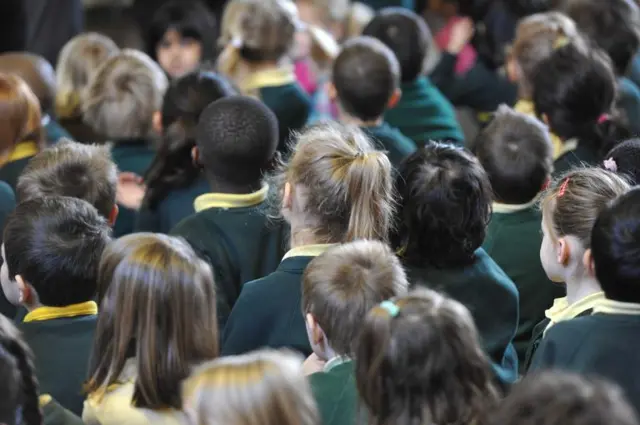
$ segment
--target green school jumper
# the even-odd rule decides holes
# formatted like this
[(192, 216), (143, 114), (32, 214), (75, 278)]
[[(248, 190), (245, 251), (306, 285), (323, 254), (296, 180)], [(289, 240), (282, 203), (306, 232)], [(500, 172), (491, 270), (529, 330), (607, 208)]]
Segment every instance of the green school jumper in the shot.
[(44, 394), (39, 397), (40, 406), (43, 417), (43, 425), (83, 425), (81, 418), (75, 415), (60, 405), (49, 395)]
[[(2, 242), (2, 235), (5, 222), (7, 218), (15, 208), (16, 202), (13, 191), (7, 183), (0, 181), (0, 245)], [(16, 312), (16, 307), (9, 302), (4, 294), (4, 291), (0, 291), (0, 313), (11, 320), (14, 317)]]
[(266, 185), (259, 191), (245, 195), (232, 194), (208, 193), (195, 199), (194, 208), (197, 213), (183, 220), (171, 231), (171, 235), (184, 237), (198, 253), (213, 266), (217, 293), (218, 318), (220, 330), (224, 329), (228, 317), (241, 292), (243, 284), (270, 274), (277, 268), (288, 244), (288, 227), (284, 222), (270, 220), (266, 215), (268, 187)]
[(427, 77), (421, 77), (414, 81), (401, 84), (402, 96), (397, 105), (385, 113), (385, 121), (390, 125), (397, 128), (401, 133), (413, 141), (420, 147), (431, 141), (451, 141), (461, 145), (464, 141), (463, 133), (457, 121), (456, 114), (453, 106), (431, 82)]
[(564, 142), (563, 147), (563, 151), (559, 157), (554, 162), (554, 169), (553, 176), (558, 177), (573, 169), (583, 165), (594, 166), (600, 163), (600, 159), (595, 149), (585, 143), (582, 143), (576, 140), (569, 140)]
[(414, 0), (361, 0), (361, 2), (367, 5), (375, 10), (377, 10), (388, 7), (403, 7), (409, 9), (413, 11), (415, 7), (415, 3)]
[(356, 415), (358, 403), (358, 395), (355, 378), (355, 366), (352, 360), (337, 357), (328, 361), (322, 372), (314, 373), (308, 377), (311, 388), (321, 416), (321, 425), (354, 425), (356, 422)]
[(39, 150), (37, 144), (31, 141), (26, 141), (17, 144), (13, 152), (10, 156), (7, 163), (1, 166), (0, 167), (0, 181), (6, 182), (12, 189), (15, 193), (18, 179), (31, 158), (37, 154)]
[(397, 169), (405, 158), (409, 156), (416, 151), (416, 146), (411, 139), (407, 138), (398, 130), (385, 123), (377, 126), (361, 127), (375, 142), (377, 148), (386, 152), (393, 166)]
[(60, 139), (65, 138), (71, 140), (73, 140), (72, 136), (55, 120), (50, 117), (49, 115), (45, 115), (43, 119), (45, 133), (47, 142), (50, 144), (56, 144)]
[[(130, 140), (119, 140), (115, 142), (112, 148), (112, 157), (120, 172), (132, 172), (140, 176), (144, 176), (152, 161), (155, 154), (149, 145), (148, 141), (141, 139), (134, 139)], [(133, 233), (136, 219), (136, 211), (119, 205), (119, 213), (115, 224), (113, 228), (113, 234), (114, 238)]]
[(81, 415), (84, 401), (83, 386), (87, 378), (89, 358), (91, 353), (97, 319), (97, 306), (95, 302), (91, 301), (64, 307), (42, 307), (30, 312), (18, 326), (34, 354), (36, 371), (40, 390), (43, 394), (49, 394), (68, 410), (77, 415)]
[(305, 322), (301, 310), (301, 283), (304, 270), (313, 259), (328, 249), (332, 245), (309, 245), (292, 249), (287, 253), (275, 272), (263, 278), (245, 284), (233, 309), (223, 333), (222, 355), (234, 355), (246, 353), (264, 347), (293, 349), (308, 357), (312, 352), (307, 335)]
[(454, 269), (438, 269), (430, 266), (417, 268), (412, 266), (407, 266), (408, 279), (414, 285), (420, 285), (443, 292), (465, 305), (470, 310), (483, 342), (485, 350), (493, 362), (493, 367), (499, 379), (504, 383), (513, 383), (518, 378), (518, 361), (512, 342), (518, 328), (518, 292), (516, 286), (482, 248), (476, 250), (474, 262), (470, 266)]
[(606, 300), (594, 309), (594, 314), (558, 323), (548, 330), (533, 358), (531, 371), (547, 369), (557, 369), (586, 375), (603, 377), (621, 386), (631, 404), (640, 412), (640, 370), (636, 366), (640, 349), (640, 305)]
[(148, 232), (168, 234), (173, 229), (185, 218), (195, 214), (195, 210), (193, 205), (196, 198), (210, 191), (210, 186), (204, 177), (201, 177), (186, 187), (173, 189), (167, 193), (165, 197), (156, 204), (153, 209), (149, 206), (144, 204), (137, 213), (135, 229), (135, 232)]
[(532, 203), (521, 205), (509, 205), (494, 203), (492, 219), (488, 227), (487, 234), (483, 247), (486, 252), (498, 265), (514, 283), (518, 289), (520, 301), (519, 308), (519, 323), (514, 344), (521, 365), (523, 366), (527, 348), (531, 339), (534, 327), (545, 317), (545, 312), (553, 303), (554, 299), (564, 296), (564, 287), (549, 281), (540, 261), (540, 247), (542, 242), (541, 227), (541, 211), (537, 208), (537, 198)]

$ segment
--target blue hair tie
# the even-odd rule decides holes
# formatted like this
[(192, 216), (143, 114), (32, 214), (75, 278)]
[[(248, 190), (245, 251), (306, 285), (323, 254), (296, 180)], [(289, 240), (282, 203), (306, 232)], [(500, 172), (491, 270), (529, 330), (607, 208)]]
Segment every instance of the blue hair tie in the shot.
[(399, 314), (400, 310), (398, 306), (391, 301), (386, 300), (388, 301), (383, 301), (380, 305), (380, 307), (384, 309), (388, 312), (391, 317), (395, 317)]

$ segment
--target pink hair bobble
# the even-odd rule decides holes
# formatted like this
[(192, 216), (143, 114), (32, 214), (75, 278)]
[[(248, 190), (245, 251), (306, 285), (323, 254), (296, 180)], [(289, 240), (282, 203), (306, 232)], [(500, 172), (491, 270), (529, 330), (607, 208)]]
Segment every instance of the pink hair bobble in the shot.
[(617, 172), (617, 165), (616, 161), (612, 158), (608, 158), (610, 159), (606, 159), (603, 164), (606, 170), (613, 172)]
[(608, 113), (603, 113), (598, 117), (597, 122), (598, 125), (604, 124), (606, 122), (611, 120), (611, 115), (607, 114)]

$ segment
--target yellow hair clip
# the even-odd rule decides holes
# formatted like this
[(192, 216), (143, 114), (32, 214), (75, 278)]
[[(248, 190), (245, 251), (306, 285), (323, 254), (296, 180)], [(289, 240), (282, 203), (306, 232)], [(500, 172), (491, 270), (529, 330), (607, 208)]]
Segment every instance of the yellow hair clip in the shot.
[(570, 42), (569, 38), (563, 35), (557, 38), (553, 46), (554, 50), (557, 50), (566, 46), (570, 43)]

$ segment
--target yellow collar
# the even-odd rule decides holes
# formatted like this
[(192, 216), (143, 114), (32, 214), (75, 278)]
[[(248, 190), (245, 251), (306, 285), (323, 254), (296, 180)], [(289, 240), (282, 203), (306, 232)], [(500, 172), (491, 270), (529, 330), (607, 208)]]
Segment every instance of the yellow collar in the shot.
[(546, 310), (545, 316), (550, 319), (553, 324), (563, 321), (575, 318), (584, 312), (590, 309), (594, 309), (598, 305), (605, 299), (604, 292), (597, 292), (586, 297), (570, 305), (567, 301), (566, 297), (556, 299), (550, 309)]
[(63, 318), (67, 318), (86, 315), (96, 315), (98, 312), (98, 306), (93, 300), (63, 307), (40, 307), (28, 313), (24, 318), (24, 322), (42, 321)]
[(256, 192), (245, 194), (208, 193), (201, 195), (194, 200), (194, 210), (197, 212), (212, 208), (226, 208), (224, 209), (249, 207), (254, 206), (264, 202), (268, 195), (269, 185), (263, 185), (262, 189)]
[(53, 400), (51, 395), (47, 394), (44, 394), (39, 396), (39, 404), (40, 408), (42, 408), (49, 404)]
[(312, 245), (305, 245), (293, 248), (288, 251), (283, 258), (283, 260), (292, 257), (316, 257), (322, 254), (326, 251), (332, 247), (333, 247), (339, 244), (314, 244)]
[(608, 314), (631, 315), (640, 315), (640, 304), (622, 302), (605, 299), (594, 308), (594, 312)]
[(529, 100), (523, 99), (519, 99), (521, 100), (518, 100), (513, 109), (517, 112), (528, 115), (535, 115), (535, 107), (533, 102)]
[(13, 151), (9, 157), (8, 162), (12, 162), (20, 160), (29, 157), (35, 156), (39, 151), (37, 143), (33, 141), (25, 141), (23, 142), (19, 142), (15, 147)]
[(242, 83), (242, 91), (245, 92), (258, 89), (265, 87), (271, 87), (287, 85), (295, 82), (296, 78), (292, 68), (290, 67), (284, 67), (280, 68), (268, 69), (253, 73)]
[(504, 214), (513, 213), (525, 210), (530, 208), (534, 206), (538, 201), (537, 195), (533, 200), (528, 203), (524, 204), (520, 204), (514, 205), (510, 204), (506, 204), (495, 202), (493, 204), (493, 213), (499, 213)]

